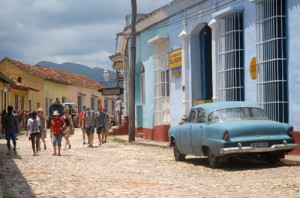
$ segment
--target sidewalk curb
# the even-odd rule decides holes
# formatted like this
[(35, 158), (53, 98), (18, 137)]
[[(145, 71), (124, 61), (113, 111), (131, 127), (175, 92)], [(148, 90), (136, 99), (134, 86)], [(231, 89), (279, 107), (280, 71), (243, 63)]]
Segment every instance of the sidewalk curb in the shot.
[(125, 139), (118, 136), (110, 136), (114, 138), (113, 139), (117, 140), (117, 141), (129, 144), (133, 144), (147, 146), (157, 147), (170, 149), (171, 147), (168, 146), (168, 142), (161, 142), (157, 143), (149, 140), (148, 141), (144, 139), (140, 138), (136, 139), (135, 141), (129, 142), (128, 139)]
[(283, 158), (285, 159), (281, 159), (281, 162), (285, 164), (285, 165), (296, 166), (300, 166), (300, 160), (295, 160), (287, 159)]
[[(167, 142), (157, 142), (149, 140), (142, 138), (136, 138), (136, 140), (132, 142), (130, 142), (128, 141), (128, 136), (115, 136), (111, 136), (118, 141), (125, 143), (140, 145), (147, 146), (151, 146), (165, 148), (170, 149), (173, 147), (169, 147)], [(280, 160), (283, 164), (291, 166), (300, 166), (300, 156), (296, 155), (286, 155), (285, 158)], [(127, 139), (125, 138), (126, 137), (127, 137)]]

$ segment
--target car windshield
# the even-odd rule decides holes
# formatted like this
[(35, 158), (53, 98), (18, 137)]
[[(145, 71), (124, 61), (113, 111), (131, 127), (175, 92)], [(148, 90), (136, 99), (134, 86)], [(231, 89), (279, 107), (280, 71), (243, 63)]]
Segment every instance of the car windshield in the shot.
[(74, 109), (72, 104), (65, 104), (65, 108), (70, 109)]
[(216, 110), (209, 114), (208, 119), (209, 123), (224, 122), (232, 121), (245, 120), (259, 120), (268, 119), (263, 109), (250, 107), (238, 107), (236, 108), (231, 108)]

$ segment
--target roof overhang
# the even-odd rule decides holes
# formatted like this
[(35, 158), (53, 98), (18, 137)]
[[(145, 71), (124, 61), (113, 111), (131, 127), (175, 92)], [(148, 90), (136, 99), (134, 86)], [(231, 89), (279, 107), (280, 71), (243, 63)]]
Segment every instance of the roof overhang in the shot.
[(157, 36), (156, 36), (148, 40), (148, 44), (150, 44), (154, 45), (158, 43), (160, 43), (164, 41), (168, 40), (168, 35), (159, 35)]
[(119, 51), (118, 53), (116, 53), (110, 56), (109, 57), (112, 62), (118, 62), (123, 61), (124, 57), (123, 56)]
[(123, 66), (124, 56), (119, 52), (110, 56), (109, 57), (110, 59), (113, 63), (112, 68), (113, 66), (113, 69), (118, 71), (123, 70)]

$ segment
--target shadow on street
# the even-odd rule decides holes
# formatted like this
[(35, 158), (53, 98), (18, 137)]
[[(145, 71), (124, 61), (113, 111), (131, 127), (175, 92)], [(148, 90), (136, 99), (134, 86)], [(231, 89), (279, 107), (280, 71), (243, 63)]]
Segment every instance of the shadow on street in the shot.
[[(0, 149), (0, 182), (1, 186), (0, 193), (0, 197), (29, 197), (35, 197), (35, 196), (26, 179), (25, 179), (17, 166), (14, 161), (16, 159), (21, 159), (21, 157), (17, 154), (19, 153), (15, 154), (7, 155), (7, 145), (3, 142), (7, 140), (1, 140)], [(2, 190), (2, 196), (1, 195), (1, 188)]]

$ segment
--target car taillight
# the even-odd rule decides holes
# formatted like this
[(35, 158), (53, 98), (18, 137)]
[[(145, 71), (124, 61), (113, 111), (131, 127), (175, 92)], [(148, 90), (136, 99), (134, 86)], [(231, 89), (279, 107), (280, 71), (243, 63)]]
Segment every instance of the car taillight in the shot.
[(293, 135), (293, 130), (294, 132), (293, 127), (290, 127), (288, 133), (288, 134), (291, 138)]
[(230, 140), (229, 139), (229, 134), (228, 130), (226, 130), (223, 136), (223, 140), (226, 141)]

